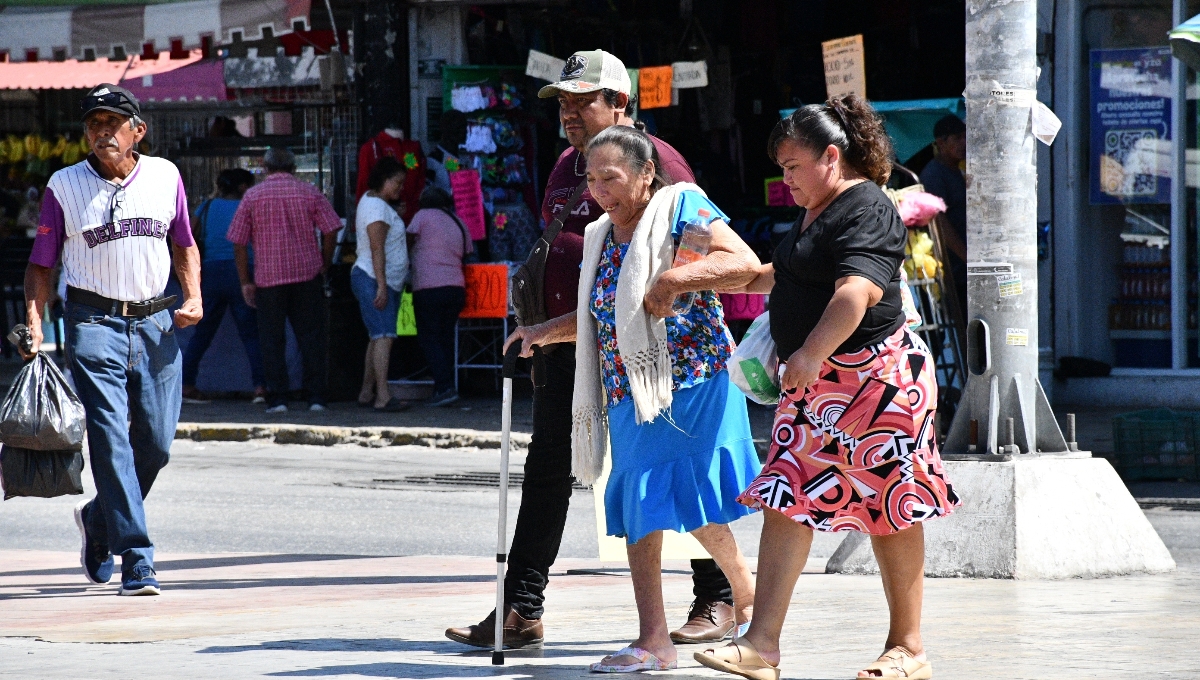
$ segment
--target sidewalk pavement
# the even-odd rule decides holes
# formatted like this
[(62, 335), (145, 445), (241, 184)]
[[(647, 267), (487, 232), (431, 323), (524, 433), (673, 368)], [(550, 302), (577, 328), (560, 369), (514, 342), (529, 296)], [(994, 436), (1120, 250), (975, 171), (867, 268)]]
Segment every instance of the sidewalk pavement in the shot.
[[(135, 667), (137, 677), (174, 677), (587, 678), (586, 665), (636, 637), (637, 625), (629, 576), (593, 560), (561, 560), (555, 565), (548, 594), (545, 649), (508, 653), (505, 667), (491, 667), (489, 655), (445, 640), (443, 628), (475, 622), (491, 609), (494, 596), (494, 561), (475, 557), (383, 557), (275, 555), (160, 555), (158, 563), (165, 593), (159, 597), (119, 598), (113, 586), (89, 586), (80, 574), (76, 554), (0, 550), (0, 596), (6, 613), (0, 620), (0, 678), (126, 678)], [(1200, 628), (1200, 571), (1185, 569), (1169, 575), (1064, 581), (927, 579), (924, 629), (927, 648), (940, 678), (1001, 677), (1010, 679), (1139, 678), (1192, 678), (1195, 634)], [(848, 678), (879, 654), (887, 629), (887, 612), (878, 577), (825, 575), (819, 562), (809, 564), (796, 589), (783, 639), (784, 678)], [(663, 585), (671, 624), (678, 625), (691, 597), (687, 564), (666, 563)], [(720, 677), (691, 660), (699, 646), (680, 646), (680, 669), (665, 677)], [(113, 663), (114, 653), (137, 662), (133, 665)], [(129, 647), (81, 643), (154, 643)]]

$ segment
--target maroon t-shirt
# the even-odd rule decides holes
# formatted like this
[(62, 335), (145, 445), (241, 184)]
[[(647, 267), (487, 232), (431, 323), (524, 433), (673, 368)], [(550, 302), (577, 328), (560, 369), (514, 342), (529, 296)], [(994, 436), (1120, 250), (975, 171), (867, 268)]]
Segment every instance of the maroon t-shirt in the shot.
[[(577, 297), (585, 227), (605, 214), (586, 188), (583, 197), (565, 220), (562, 231), (552, 244), (547, 257), (544, 282), (545, 304), (548, 318), (554, 318), (574, 311), (577, 307)], [(548, 178), (542, 212), (544, 221), (548, 225), (567, 203), (575, 188), (585, 180), (585, 161), (574, 147), (567, 149), (557, 161)], [(683, 156), (666, 142), (652, 136), (664, 173), (672, 182), (695, 182), (694, 176)]]

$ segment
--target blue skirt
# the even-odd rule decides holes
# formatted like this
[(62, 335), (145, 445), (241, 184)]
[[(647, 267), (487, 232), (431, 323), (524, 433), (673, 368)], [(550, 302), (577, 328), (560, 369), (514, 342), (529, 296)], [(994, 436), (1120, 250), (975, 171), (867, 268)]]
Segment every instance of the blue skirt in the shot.
[(688, 532), (711, 523), (725, 524), (751, 513), (737, 498), (758, 474), (761, 468), (750, 430), (745, 396), (731, 384), (726, 370), (721, 372), (708, 381), (674, 392), (670, 418), (661, 415), (649, 424), (637, 425), (632, 399), (608, 409), (612, 468), (604, 495), (608, 535), (625, 537), (630, 545), (655, 530)]

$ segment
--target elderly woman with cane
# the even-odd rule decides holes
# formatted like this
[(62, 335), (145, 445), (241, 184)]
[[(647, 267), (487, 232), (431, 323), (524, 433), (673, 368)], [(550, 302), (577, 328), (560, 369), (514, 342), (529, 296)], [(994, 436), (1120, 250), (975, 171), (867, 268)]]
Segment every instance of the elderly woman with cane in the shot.
[(932, 678), (920, 633), (924, 558), (922, 521), (950, 514), (960, 502), (946, 478), (936, 446), (934, 360), (920, 339), (906, 327), (898, 271), (903, 259), (907, 231), (893, 205), (880, 188), (890, 173), (892, 151), (880, 119), (864, 101), (852, 95), (801, 108), (778, 124), (767, 142), (769, 156), (781, 167), (794, 199), (803, 209), (795, 225), (745, 291), (771, 293), (771, 331), (781, 361), (786, 361), (767, 465), (742, 496), (742, 503), (766, 510), (760, 546), (754, 621), (745, 634), (727, 645), (695, 653), (696, 660), (709, 667), (756, 680), (778, 680), (781, 630), (797, 579), (806, 562), (815, 531), (859, 531), (870, 535), (890, 612), (890, 627), (883, 654), (857, 674), (859, 678)]
[[(754, 580), (727, 524), (749, 512), (735, 500), (760, 468), (750, 433), (745, 398), (730, 382), (725, 368), (733, 346), (713, 284), (718, 280), (733, 288), (745, 286), (757, 275), (757, 258), (723, 220), (725, 216), (694, 184), (672, 184), (663, 176), (651, 138), (634, 128), (613, 126), (596, 135), (587, 148), (587, 180), (590, 191), (607, 214), (586, 228), (579, 293), (580, 307), (573, 325), (553, 322), (523, 330), (524, 347), (569, 341), (577, 341), (572, 438), (574, 476), (588, 485), (600, 477), (606, 452), (611, 444), (612, 466), (605, 494), (607, 534), (626, 538), (641, 632), (634, 642), (591, 666), (592, 671), (617, 673), (676, 668), (677, 654), (668, 633), (661, 587), (662, 531), (691, 532), (731, 580), (737, 624), (750, 620)], [(712, 234), (708, 255), (695, 262), (672, 268), (676, 242), (687, 222), (708, 221)], [(687, 312), (672, 311), (681, 294), (693, 301)]]

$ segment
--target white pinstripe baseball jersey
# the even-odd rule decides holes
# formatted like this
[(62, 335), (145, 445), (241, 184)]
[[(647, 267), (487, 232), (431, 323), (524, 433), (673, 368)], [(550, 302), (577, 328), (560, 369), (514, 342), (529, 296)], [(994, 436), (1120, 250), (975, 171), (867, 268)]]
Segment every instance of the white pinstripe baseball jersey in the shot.
[(168, 160), (142, 155), (130, 175), (122, 182), (105, 180), (86, 160), (58, 171), (50, 179), (43, 202), (40, 223), (31, 262), (53, 268), (61, 255), (66, 284), (117, 300), (142, 301), (162, 295), (167, 283), (171, 262), (167, 236), (177, 245), (186, 247), (194, 243), (190, 228), (185, 190), (178, 169)]

